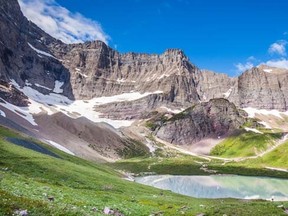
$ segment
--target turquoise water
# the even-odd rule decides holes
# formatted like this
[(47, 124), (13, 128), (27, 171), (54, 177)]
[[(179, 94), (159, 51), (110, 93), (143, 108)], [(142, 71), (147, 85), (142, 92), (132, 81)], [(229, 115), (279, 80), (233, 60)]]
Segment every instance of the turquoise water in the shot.
[(230, 175), (195, 176), (182, 176), (160, 175), (156, 175), (154, 176), (138, 177), (134, 180), (139, 183), (166, 190), (170, 190), (177, 193), (199, 198), (228, 198), (251, 199), (262, 199), (280, 201), (288, 201), (288, 180), (262, 177), (253, 177)]

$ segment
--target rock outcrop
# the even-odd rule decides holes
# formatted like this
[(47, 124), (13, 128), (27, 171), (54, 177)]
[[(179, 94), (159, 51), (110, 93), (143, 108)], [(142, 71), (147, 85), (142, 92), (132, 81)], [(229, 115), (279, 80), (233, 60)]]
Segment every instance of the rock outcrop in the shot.
[(288, 88), (287, 84), (288, 80), (288, 70), (282, 69), (273, 68), (266, 66), (262, 66), (258, 68), (255, 67), (243, 73), (237, 80), (234, 91), (231, 95), (231, 100), (238, 106), (243, 108), (248, 107), (252, 107), (260, 109), (267, 109), (269, 110), (274, 109), (282, 111), (286, 111), (288, 108), (287, 104), (288, 100)]
[(251, 107), (261, 109), (285, 111), (288, 109), (287, 100), (288, 102), (288, 86), (284, 84), (288, 82), (288, 70), (261, 65), (246, 71), (238, 77), (232, 78), (226, 75), (207, 71), (202, 71), (198, 78), (199, 81), (197, 87), (197, 91), (202, 102), (203, 101), (207, 101), (214, 98), (222, 97), (227, 99), (232, 102), (237, 106), (241, 108)]
[(232, 92), (237, 82), (237, 78), (232, 78), (230, 77), (226, 74), (221, 73), (217, 73), (210, 71), (206, 70), (202, 70), (199, 74), (197, 78), (198, 78), (197, 89), (198, 95), (199, 93), (200, 100), (204, 102), (214, 98), (230, 98)]
[[(263, 66), (249, 70), (236, 78), (231, 78), (226, 75), (207, 71), (202, 71), (192, 64), (182, 51), (178, 49), (168, 49), (162, 55), (154, 54), (120, 53), (100, 41), (95, 41), (78, 44), (65, 44), (47, 34), (23, 16), (17, 0), (6, 1), (0, 0), (0, 79), (9, 82), (12, 78), (22, 87), (27, 81), (32, 87), (45, 94), (52, 93), (57, 81), (62, 83), (63, 94), (72, 99), (90, 99), (94, 97), (108, 96), (135, 91), (143, 93), (148, 92), (162, 91), (161, 96), (157, 97), (158, 101), (148, 101), (148, 105), (153, 103), (152, 108), (164, 105), (181, 108), (190, 106), (199, 102), (209, 101), (210, 99), (223, 97), (241, 107), (253, 107), (257, 108), (287, 110), (288, 88), (286, 84), (288, 77), (287, 71), (273, 69)], [(129, 106), (128, 110), (134, 108)], [(142, 102), (143, 107), (147, 106)]]
[(51, 47), (56, 57), (62, 60), (63, 64), (68, 68), (71, 74), (71, 83), (73, 87), (73, 93), (76, 99), (88, 99), (101, 96), (108, 96), (135, 91), (143, 93), (148, 92), (162, 91), (164, 100), (171, 102), (181, 103), (181, 105), (198, 102), (199, 100), (194, 77), (200, 72), (198, 68), (190, 63), (188, 59), (182, 51), (177, 49), (169, 49), (160, 55), (152, 54), (153, 55), (131, 53), (121, 54), (100, 41), (86, 42), (87, 43)]
[(245, 118), (240, 114), (238, 110), (234, 104), (225, 99), (221, 98), (222, 99), (212, 99), (208, 102), (204, 102), (191, 107), (180, 113), (164, 121), (160, 127), (155, 129), (155, 135), (161, 139), (174, 144), (183, 145), (187, 145), (192, 144), (199, 141), (204, 138), (210, 137), (215, 138), (227, 135), (228, 133), (232, 132), (237, 129), (245, 123)]
[[(70, 73), (62, 64), (59, 60), (54, 57), (47, 46), (52, 43), (62, 44), (62, 42), (55, 39), (43, 31), (33, 23), (25, 18), (21, 11), (17, 0), (0, 0), (0, 79), (9, 83), (11, 79), (16, 81), (20, 86), (24, 86), (26, 82), (30, 83), (36, 89), (41, 92), (46, 93), (52, 92), (55, 87), (55, 80), (64, 83), (62, 87), (63, 91), (63, 94), (73, 99), (70, 82)], [(38, 86), (44, 86), (45, 88)]]
[(28, 97), (12, 85), (2, 80), (0, 80), (0, 101), (3, 99), (8, 102), (15, 105), (20, 107), (24, 107), (28, 106), (29, 102)]

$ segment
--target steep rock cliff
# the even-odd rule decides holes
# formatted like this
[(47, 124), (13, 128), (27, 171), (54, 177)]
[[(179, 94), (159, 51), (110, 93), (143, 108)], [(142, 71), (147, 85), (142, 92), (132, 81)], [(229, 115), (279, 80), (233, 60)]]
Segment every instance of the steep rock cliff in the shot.
[(17, 0), (0, 0), (0, 79), (9, 83), (11, 79), (16, 81), (20, 86), (24, 86), (26, 82), (30, 84), (36, 89), (41, 92), (46, 93), (53, 92), (57, 81), (63, 83), (61, 87), (63, 90), (63, 94), (73, 99), (70, 82), (70, 75), (68, 70), (63, 66), (61, 62), (52, 55), (47, 46), (48, 44), (55, 43), (61, 44), (62, 42), (58, 41), (47, 34), (33, 23), (25, 18), (22, 13)]
[(156, 136), (164, 140), (174, 144), (182, 145), (186, 144), (187, 145), (192, 144), (199, 141), (204, 138), (210, 137), (215, 138), (223, 136), (237, 129), (245, 123), (245, 119), (239, 112), (235, 105), (227, 100), (222, 98), (218, 99), (211, 99), (210, 101), (201, 103), (189, 108), (182, 112), (164, 121), (162, 125), (158, 128), (155, 131)]

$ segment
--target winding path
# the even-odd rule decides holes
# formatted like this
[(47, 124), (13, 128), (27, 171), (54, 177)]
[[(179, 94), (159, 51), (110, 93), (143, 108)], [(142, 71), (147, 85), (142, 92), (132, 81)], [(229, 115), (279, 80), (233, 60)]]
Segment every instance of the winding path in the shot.
[(214, 156), (209, 156), (197, 154), (193, 153), (189, 151), (176, 146), (158, 138), (154, 136), (155, 140), (158, 142), (160, 142), (166, 146), (173, 149), (177, 150), (182, 153), (197, 157), (211, 161), (211, 159), (223, 160), (224, 162), (224, 163), (232, 161), (240, 162), (248, 159), (254, 159), (259, 157), (263, 157), (266, 154), (271, 152), (278, 147), (285, 143), (288, 139), (288, 134), (285, 134), (281, 139), (264, 151), (255, 155), (256, 156), (242, 157), (230, 158), (226, 158)]

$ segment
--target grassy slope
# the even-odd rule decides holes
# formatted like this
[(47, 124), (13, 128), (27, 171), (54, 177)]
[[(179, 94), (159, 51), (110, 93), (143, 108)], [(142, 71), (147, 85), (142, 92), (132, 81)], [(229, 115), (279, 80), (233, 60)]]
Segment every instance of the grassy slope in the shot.
[[(210, 161), (202, 160), (198, 158), (190, 156), (179, 155), (177, 158), (149, 158), (145, 159), (143, 158), (124, 160), (119, 161), (115, 163), (109, 165), (115, 169), (129, 171), (137, 174), (141, 174), (143, 172), (153, 172), (157, 174), (197, 175), (207, 175), (212, 174), (204, 170), (202, 165), (213, 173), (214, 170), (219, 174), (232, 174), (250, 176), (262, 176), (284, 178), (288, 179), (288, 172), (275, 171), (266, 169), (262, 162), (257, 159), (252, 160), (248, 160), (244, 162), (228, 162), (224, 164), (222, 160), (218, 160), (214, 159)], [(272, 166), (270, 162), (266, 166)]]
[(261, 158), (260, 159), (260, 163), (264, 164), (268, 166), (272, 166), (285, 168), (288, 169), (288, 161), (287, 157), (288, 153), (288, 142), (286, 142), (280, 146)]
[(271, 167), (288, 169), (288, 161), (287, 157), (288, 151), (288, 141), (284, 143), (276, 148), (272, 151), (266, 154), (262, 157), (258, 157), (260, 158), (246, 160), (236, 164), (237, 163), (230, 163), (234, 165), (249, 167), (254, 168), (260, 168)]
[(201, 164), (198, 162), (203, 162), (207, 160), (205, 160), (190, 156), (180, 155), (176, 157), (169, 157), (165, 158), (161, 157), (147, 158), (136, 158), (124, 160), (119, 161), (109, 165), (114, 168), (122, 170), (126, 170), (133, 173), (139, 174), (145, 172), (153, 172), (159, 174), (188, 175), (186, 174), (193, 175), (208, 175), (204, 171), (200, 170)]
[[(19, 137), (19, 135), (6, 130), (0, 127), (0, 215), (11, 215), (16, 209), (28, 209), (29, 216), (38, 215), (101, 215), (102, 209), (106, 206), (113, 208), (117, 208), (126, 215), (149, 215), (154, 212), (163, 212), (167, 215), (195, 215), (202, 212), (206, 215), (265, 215), (284, 215), (282, 209), (275, 207), (279, 204), (260, 201), (246, 201), (244, 202), (230, 199), (226, 200), (218, 200), (196, 199), (183, 196), (130, 182), (120, 179), (117, 173), (104, 165), (94, 164), (78, 158), (70, 156), (50, 147), (44, 146), (59, 155), (62, 159), (53, 158), (12, 144), (5, 141), (2, 137), (12, 136)], [(56, 200), (50, 203), (47, 199), (48, 196), (53, 196)], [(95, 212), (90, 210), (94, 207), (101, 210)]]
[(262, 151), (264, 151), (276, 141), (281, 138), (282, 133), (275, 133), (267, 132), (267, 131), (263, 134), (262, 134), (251, 132), (241, 132), (241, 134), (238, 134), (234, 136), (231, 136), (227, 138), (223, 141), (214, 147), (211, 151), (211, 155), (223, 157), (227, 158), (244, 157), (254, 156)]
[[(136, 184), (120, 179), (118, 174), (111, 169), (103, 165), (97, 165), (65, 154), (56, 150), (50, 149), (60, 155), (64, 159), (57, 159), (28, 150), (6, 142), (2, 138), (0, 147), (1, 157), (0, 161), (1, 173), (1, 186), (0, 215), (11, 214), (16, 209), (28, 209), (30, 215), (48, 215), (52, 214), (61, 215), (74, 215), (95, 214), (90, 210), (95, 207), (101, 210), (106, 206), (117, 208), (126, 215), (148, 215), (154, 212), (162, 210), (168, 212), (172, 215), (177, 213), (181, 206), (185, 205), (189, 206), (189, 201), (194, 204), (192, 209), (187, 211), (197, 212), (201, 201), (190, 200), (183, 196), (175, 195), (169, 192), (164, 192), (164, 195), (160, 196), (160, 190)], [(47, 201), (47, 196), (53, 196), (56, 200), (52, 203)], [(16, 134), (7, 133), (1, 129), (2, 135), (17, 136)]]

